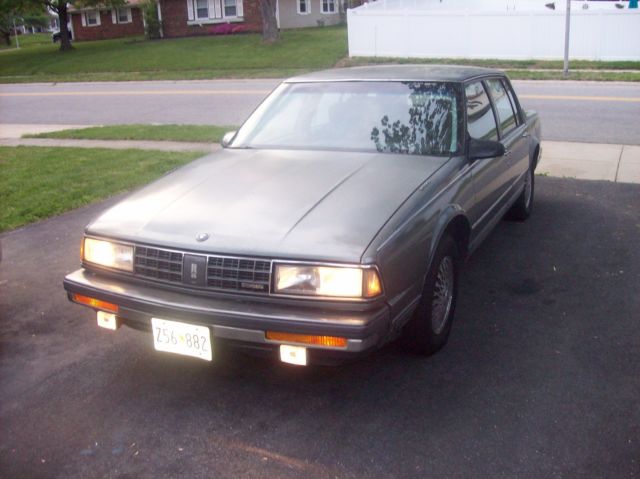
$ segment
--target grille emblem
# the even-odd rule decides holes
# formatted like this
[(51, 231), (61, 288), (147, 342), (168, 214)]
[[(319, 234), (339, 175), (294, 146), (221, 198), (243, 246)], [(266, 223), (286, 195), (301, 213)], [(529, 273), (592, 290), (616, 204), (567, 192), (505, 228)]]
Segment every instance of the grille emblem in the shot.
[(207, 240), (210, 237), (208, 233), (201, 233), (196, 236), (196, 240), (199, 242), (203, 242)]
[(206, 256), (186, 254), (183, 257), (183, 282), (191, 286), (204, 287), (206, 286)]

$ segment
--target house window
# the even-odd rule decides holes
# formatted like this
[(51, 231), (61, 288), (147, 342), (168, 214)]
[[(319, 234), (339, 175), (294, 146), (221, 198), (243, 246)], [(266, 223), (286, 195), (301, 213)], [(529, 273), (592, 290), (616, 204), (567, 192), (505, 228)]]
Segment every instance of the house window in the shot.
[(94, 10), (92, 11), (88, 11), (84, 13), (85, 18), (85, 22), (87, 26), (97, 26), (99, 21), (98, 18), (99, 12)]
[(117, 8), (117, 23), (128, 23), (132, 20), (130, 20), (131, 16), (131, 12), (129, 8), (122, 8), (124, 9), (119, 8), (118, 10)]
[(196, 5), (196, 18), (200, 19), (205, 18), (209, 18), (208, 0), (197, 0), (195, 1)]
[(335, 13), (335, 0), (322, 0), (322, 13)]
[(224, 16), (227, 17), (233, 17), (237, 16), (237, 11), (236, 0), (224, 0)]
[(209, 24), (220, 23), (226, 19), (233, 21), (241, 21), (243, 16), (243, 4), (242, 0), (187, 0), (187, 18), (189, 24)]
[(309, 0), (298, 0), (297, 3), (298, 9), (298, 13), (301, 14), (308, 14), (309, 12)]

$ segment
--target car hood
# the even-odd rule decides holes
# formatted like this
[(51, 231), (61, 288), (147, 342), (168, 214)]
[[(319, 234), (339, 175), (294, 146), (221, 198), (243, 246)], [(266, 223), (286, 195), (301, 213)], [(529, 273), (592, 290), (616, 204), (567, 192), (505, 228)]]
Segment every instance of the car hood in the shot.
[[(359, 262), (366, 248), (380, 229), (412, 192), (445, 162), (447, 158), (373, 153), (321, 151), (228, 149), (204, 157), (139, 190), (104, 213), (87, 227), (87, 233), (95, 235), (166, 247), (214, 253), (346, 262)], [(206, 241), (198, 242), (195, 237), (204, 233), (210, 235)]]

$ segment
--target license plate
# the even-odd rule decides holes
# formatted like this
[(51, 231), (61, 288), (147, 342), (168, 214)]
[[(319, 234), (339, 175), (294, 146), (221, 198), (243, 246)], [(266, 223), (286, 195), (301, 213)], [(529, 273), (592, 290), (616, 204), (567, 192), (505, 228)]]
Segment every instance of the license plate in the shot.
[(209, 328), (185, 323), (156, 318), (151, 318), (154, 341), (154, 346), (156, 350), (190, 356), (209, 361), (212, 361), (212, 350), (211, 337)]

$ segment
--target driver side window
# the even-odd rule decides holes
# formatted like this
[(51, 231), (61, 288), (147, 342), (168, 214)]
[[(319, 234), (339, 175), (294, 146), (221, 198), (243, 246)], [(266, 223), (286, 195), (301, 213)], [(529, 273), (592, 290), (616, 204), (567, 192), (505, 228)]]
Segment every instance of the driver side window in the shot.
[(476, 82), (467, 86), (465, 90), (466, 94), (467, 124), (468, 133), (472, 138), (486, 140), (498, 141), (498, 133), (496, 121), (489, 97), (484, 87), (482, 82)]

